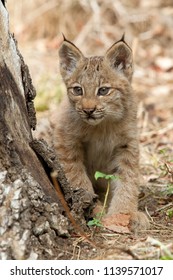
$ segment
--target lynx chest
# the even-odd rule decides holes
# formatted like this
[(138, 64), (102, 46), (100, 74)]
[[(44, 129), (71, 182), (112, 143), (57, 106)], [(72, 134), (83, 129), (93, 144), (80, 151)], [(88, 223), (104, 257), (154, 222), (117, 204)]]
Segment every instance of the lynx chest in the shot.
[(100, 131), (100, 133), (96, 130), (91, 132), (93, 133), (91, 134), (86, 136), (83, 142), (84, 159), (84, 163), (89, 174), (93, 174), (97, 171), (99, 171), (107, 173), (111, 171), (109, 166), (112, 166), (112, 161), (116, 159), (114, 159), (114, 154), (117, 146), (119, 145), (120, 141), (120, 135), (117, 135), (115, 131), (111, 130), (110, 131), (104, 130)]

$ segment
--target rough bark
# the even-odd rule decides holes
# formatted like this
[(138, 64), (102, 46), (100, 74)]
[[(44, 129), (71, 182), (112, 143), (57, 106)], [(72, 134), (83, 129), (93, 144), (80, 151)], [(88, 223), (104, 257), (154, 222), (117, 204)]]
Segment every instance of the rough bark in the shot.
[[(0, 101), (0, 190), (0, 204), (1, 208), (0, 215), (0, 259), (7, 259), (47, 258), (53, 258), (57, 257), (57, 252), (56, 248), (58, 247), (57, 236), (68, 236), (68, 224), (67, 220), (61, 213), (62, 211), (58, 204), (58, 199), (51, 183), (44, 169), (33, 150), (29, 144), (32, 140), (31, 128), (35, 128), (36, 122), (33, 101), (35, 94), (27, 68), (21, 56), (17, 50), (15, 42), (8, 29), (8, 13), (0, 1)], [(54, 242), (55, 246), (51, 246)]]

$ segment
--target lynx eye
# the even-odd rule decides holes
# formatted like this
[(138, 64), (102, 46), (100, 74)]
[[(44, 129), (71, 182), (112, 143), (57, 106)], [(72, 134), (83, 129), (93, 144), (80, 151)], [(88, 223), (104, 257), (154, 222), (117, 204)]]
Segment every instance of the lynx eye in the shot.
[(74, 87), (73, 88), (73, 94), (76, 96), (82, 96), (83, 95), (83, 91), (81, 87), (76, 86)]
[(110, 89), (109, 87), (102, 87), (98, 89), (97, 95), (100, 96), (104, 96), (108, 94)]

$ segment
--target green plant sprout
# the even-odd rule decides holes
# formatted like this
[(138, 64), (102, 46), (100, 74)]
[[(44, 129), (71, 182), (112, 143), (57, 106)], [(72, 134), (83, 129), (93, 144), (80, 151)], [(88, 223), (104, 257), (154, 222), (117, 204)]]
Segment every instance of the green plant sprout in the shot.
[(168, 185), (167, 183), (167, 188), (164, 192), (167, 194), (165, 195), (169, 195), (167, 196), (173, 195), (173, 183), (169, 183)]
[(169, 209), (168, 209), (166, 213), (169, 218), (172, 219), (173, 217), (173, 208)]
[(96, 217), (95, 217), (86, 224), (89, 226), (103, 227), (102, 226), (102, 224), (100, 220), (101, 219), (100, 216), (100, 214), (98, 218)]
[(101, 172), (97, 171), (96, 171), (94, 176), (97, 181), (99, 178), (103, 178), (103, 179), (107, 180), (107, 188), (102, 209), (101, 212), (97, 213), (95, 217), (86, 224), (89, 226), (95, 226), (100, 227), (102, 226), (101, 219), (103, 217), (105, 210), (108, 198), (108, 197), (110, 190), (110, 182), (111, 180), (115, 180), (119, 179), (119, 176), (110, 174), (105, 174)]

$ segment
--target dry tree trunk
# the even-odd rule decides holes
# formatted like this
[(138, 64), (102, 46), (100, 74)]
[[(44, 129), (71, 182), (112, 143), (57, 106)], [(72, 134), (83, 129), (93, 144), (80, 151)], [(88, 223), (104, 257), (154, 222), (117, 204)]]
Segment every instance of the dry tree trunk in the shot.
[(31, 128), (35, 128), (36, 122), (33, 101), (35, 95), (35, 91), (31, 83), (27, 67), (17, 49), (16, 44), (8, 29), (8, 15), (6, 10), (0, 0), (0, 94), (0, 207), (0, 259), (48, 258), (55, 257), (52, 244), (55, 243), (55, 248), (59, 246), (55, 235), (68, 235), (68, 226), (67, 219), (61, 215), (61, 210), (57, 203), (58, 201), (56, 194), (45, 171), (29, 143), (32, 142)]
[(0, 259), (58, 259), (61, 252), (61, 244), (66, 243), (62, 237), (68, 236), (69, 224), (67, 218), (62, 214), (63, 210), (60, 204), (56, 193), (49, 176), (49, 170), (57, 170), (58, 174), (58, 179), (63, 189), (66, 199), (71, 201), (72, 211), (78, 209), (80, 213), (91, 203), (86, 199), (80, 200), (80, 204), (78, 198), (82, 196), (81, 190), (76, 191), (75, 196), (70, 188), (53, 152), (44, 141), (33, 140), (31, 129), (35, 129), (36, 124), (36, 120), (33, 100), (36, 94), (32, 84), (28, 69), (24, 62), (22, 57), (17, 48), (15, 40), (9, 31), (8, 14), (3, 1), (0, 0)]

